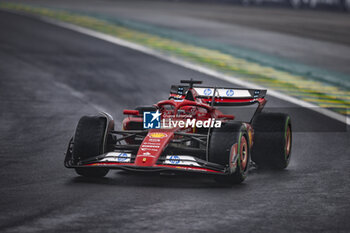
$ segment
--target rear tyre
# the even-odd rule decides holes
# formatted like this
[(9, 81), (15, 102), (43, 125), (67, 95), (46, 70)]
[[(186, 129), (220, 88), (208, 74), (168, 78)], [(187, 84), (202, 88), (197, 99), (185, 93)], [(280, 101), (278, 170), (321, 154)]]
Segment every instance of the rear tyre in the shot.
[(157, 111), (157, 108), (154, 106), (139, 106), (134, 109), (137, 110), (138, 110), (140, 115), (142, 116), (144, 112), (153, 112)]
[(277, 169), (283, 169), (287, 167), (289, 163), (291, 156), (292, 134), (291, 121), (289, 115), (280, 113), (261, 113), (253, 119), (252, 125), (254, 130), (254, 142), (252, 148), (252, 159), (258, 166), (263, 167), (267, 167)]
[[(247, 175), (249, 166), (250, 156), (248, 133), (245, 125), (239, 122), (229, 122), (224, 125), (220, 128), (214, 129), (211, 135), (209, 147), (209, 161), (215, 163), (225, 166), (229, 167), (230, 174), (225, 176), (219, 176), (215, 177), (215, 180), (220, 183), (229, 184), (238, 184), (244, 181)], [(237, 153), (237, 159), (235, 162), (235, 159)]]
[[(104, 153), (107, 146), (105, 142), (107, 140), (105, 137), (106, 124), (107, 122), (106, 118), (101, 116), (85, 116), (80, 119), (75, 132), (73, 148), (73, 158), (75, 161), (79, 161), (94, 157)], [(92, 168), (75, 168), (76, 173), (83, 176), (90, 177), (103, 177), (108, 173), (109, 169), (105, 168)]]

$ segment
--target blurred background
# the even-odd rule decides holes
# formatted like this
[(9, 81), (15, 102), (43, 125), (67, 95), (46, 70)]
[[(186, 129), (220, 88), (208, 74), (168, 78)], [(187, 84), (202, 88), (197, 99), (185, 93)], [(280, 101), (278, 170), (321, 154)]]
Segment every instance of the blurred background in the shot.
[(188, 0), (173, 1), (169, 0), (126, 1), (120, 0), (77, 0), (73, 1), (16, 0), (12, 1), (2, 1), (2, 7), (23, 13), (46, 17), (84, 27), (114, 36), (152, 49), (168, 56), (173, 56), (217, 71), (234, 77), (287, 95), (309, 103), (316, 107), (326, 108), (341, 115), (348, 115), (349, 101), (350, 75), (350, 14), (346, 11), (349, 0), (308, 0), (268, 1)]
[(200, 2), (223, 3), (242, 5), (247, 6), (260, 6), (281, 7), (290, 7), (294, 9), (317, 9), (349, 11), (349, 0), (167, 0), (170, 1), (177, 1)]

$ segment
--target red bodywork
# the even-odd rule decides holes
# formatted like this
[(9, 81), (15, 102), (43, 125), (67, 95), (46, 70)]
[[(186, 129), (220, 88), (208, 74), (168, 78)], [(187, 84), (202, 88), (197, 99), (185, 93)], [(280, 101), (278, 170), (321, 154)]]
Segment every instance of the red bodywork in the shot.
[[(201, 133), (199, 128), (193, 127), (186, 128), (177, 126), (166, 129), (150, 129), (145, 133), (136, 153), (126, 162), (118, 162), (117, 158), (110, 161), (105, 159), (99, 160), (99, 159), (83, 164), (83, 166), (102, 166), (112, 168), (119, 168), (133, 170), (142, 170), (153, 169), (158, 170), (162, 169), (169, 170), (194, 171), (203, 173), (224, 174), (227, 172), (224, 168), (216, 167), (203, 159), (195, 159), (192, 163), (184, 164), (177, 163), (171, 164), (160, 163), (159, 161), (162, 156), (166, 158), (164, 152), (169, 145), (174, 141), (183, 139), (185, 134), (197, 136)], [(257, 103), (260, 111), (266, 103), (264, 96), (256, 96), (252, 95), (248, 98), (229, 98), (200, 96), (194, 88), (190, 88), (183, 94), (179, 94), (171, 93), (169, 99), (158, 102), (154, 107), (162, 114), (161, 119), (171, 119), (175, 121), (183, 120), (183, 116), (179, 116), (180, 112), (191, 113), (188, 115), (192, 119), (203, 120), (214, 119), (224, 122), (235, 119), (233, 115), (225, 115), (215, 107), (210, 104), (213, 100), (215, 105), (219, 104), (242, 105)], [(124, 110), (124, 114), (129, 115), (122, 122), (124, 132), (133, 132), (135, 129), (135, 125), (142, 126), (143, 120), (142, 114), (135, 110)], [(253, 144), (254, 131), (249, 123), (245, 123), (249, 135), (249, 146)], [(126, 137), (125, 141), (127, 145), (132, 145), (136, 143), (135, 137)], [(145, 130), (142, 128), (137, 128), (136, 130)], [(190, 94), (191, 100), (187, 99)], [(231, 151), (237, 151), (237, 147), (235, 149)]]

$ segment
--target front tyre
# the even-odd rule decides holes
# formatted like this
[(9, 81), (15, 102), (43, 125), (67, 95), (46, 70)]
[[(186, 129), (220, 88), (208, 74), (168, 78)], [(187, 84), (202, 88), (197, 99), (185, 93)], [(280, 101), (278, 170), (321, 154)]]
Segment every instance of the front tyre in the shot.
[[(73, 148), (72, 154), (75, 161), (79, 161), (97, 156), (105, 152), (108, 147), (107, 143), (107, 139), (106, 128), (107, 121), (106, 117), (100, 116), (83, 116), (79, 121), (75, 132)], [(105, 168), (85, 167), (75, 168), (76, 173), (82, 176), (91, 177), (103, 177), (108, 173), (109, 169)]]
[(211, 135), (209, 147), (209, 161), (215, 163), (225, 166), (229, 169), (229, 174), (224, 176), (219, 176), (215, 177), (215, 180), (220, 183), (231, 184), (238, 184), (244, 181), (247, 175), (249, 167), (250, 158), (250, 154), (248, 134), (247, 130), (244, 124), (237, 122), (229, 122), (224, 125), (220, 128), (214, 129)]
[(292, 130), (291, 121), (289, 115), (281, 113), (259, 113), (253, 120), (252, 124), (254, 131), (254, 140), (252, 148), (252, 160), (259, 166), (263, 167), (267, 167), (277, 169), (283, 169), (287, 167), (289, 163), (291, 157), (292, 135)]

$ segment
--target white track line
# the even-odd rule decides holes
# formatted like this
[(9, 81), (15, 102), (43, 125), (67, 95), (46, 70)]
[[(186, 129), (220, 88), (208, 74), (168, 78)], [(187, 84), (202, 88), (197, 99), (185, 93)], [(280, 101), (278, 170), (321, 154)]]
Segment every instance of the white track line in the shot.
[[(266, 88), (239, 79), (233, 76), (226, 75), (222, 73), (206, 67), (196, 64), (182, 60), (178, 58), (172, 56), (166, 55), (157, 51), (138, 44), (127, 41), (116, 37), (79, 26), (44, 17), (38, 17), (42, 20), (48, 23), (68, 29), (96, 38), (115, 44), (145, 53), (146, 54), (154, 56), (158, 58), (189, 69), (211, 76), (237, 85), (244, 86), (248, 88), (257, 89), (264, 89)], [(339, 121), (348, 125), (350, 125), (350, 118), (329, 110), (310, 103), (287, 95), (273, 90), (268, 90), (268, 94), (275, 97), (288, 102), (307, 108), (324, 115)]]

